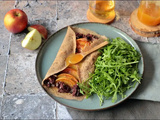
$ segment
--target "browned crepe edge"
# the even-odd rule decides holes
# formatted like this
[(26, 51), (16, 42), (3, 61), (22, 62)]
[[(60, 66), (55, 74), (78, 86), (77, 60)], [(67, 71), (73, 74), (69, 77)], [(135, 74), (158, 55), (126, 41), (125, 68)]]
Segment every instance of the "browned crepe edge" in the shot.
[[(83, 100), (84, 98), (84, 96), (78, 97), (73, 96), (69, 93), (59, 93), (57, 88), (53, 87), (51, 87), (49, 88), (44, 85), (44, 82), (47, 78), (60, 72), (66, 68), (67, 68), (65, 61), (68, 55), (69, 55), (76, 52), (76, 34), (74, 33), (80, 33), (85, 35), (90, 34), (95, 35), (99, 38), (98, 39), (94, 39), (89, 48), (89, 49), (85, 49), (84, 52), (90, 49), (91, 50), (92, 49), (94, 48), (94, 51), (108, 44), (107, 39), (105, 36), (102, 36), (90, 30), (81, 28), (73, 27), (71, 27), (69, 26), (65, 37), (59, 50), (55, 59), (53, 63), (49, 69), (45, 77), (42, 82), (42, 86), (51, 94), (55, 95), (56, 97), (60, 97), (66, 99)], [(86, 56), (83, 61), (86, 61), (84, 60), (88, 58), (91, 56)], [(100, 44), (102, 44), (98, 47), (96, 46)], [(86, 53), (88, 54), (92, 54), (91, 51), (90, 53)], [(83, 73), (81, 72), (80, 72), (79, 75)], [(86, 71), (80, 70), (84, 72)], [(83, 64), (83, 62), (80, 63)], [(82, 80), (78, 81), (81, 82), (81, 81)]]
[(66, 35), (62, 43), (60, 48), (54, 61), (48, 71), (43, 81), (42, 82), (42, 86), (44, 81), (44, 80), (51, 76), (52, 75), (56, 74), (63, 70), (67, 67), (65, 63), (65, 61), (68, 55), (69, 55), (76, 52), (76, 39), (75, 39), (76, 37), (74, 31), (69, 27), (68, 27)]

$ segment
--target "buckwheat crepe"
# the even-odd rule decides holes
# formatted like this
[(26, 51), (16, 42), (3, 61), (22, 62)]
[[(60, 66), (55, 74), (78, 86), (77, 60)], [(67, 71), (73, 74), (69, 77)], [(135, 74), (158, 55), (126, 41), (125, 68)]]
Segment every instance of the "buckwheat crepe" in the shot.
[(89, 34), (97, 36), (99, 38), (95, 39), (93, 37), (93, 40), (91, 44), (85, 48), (84, 49), (80, 54), (84, 54), (86, 55), (80, 63), (77, 63), (78, 67), (79, 83), (86, 81), (88, 78), (90, 73), (94, 72), (94, 64), (96, 59), (100, 54), (97, 50), (104, 46), (108, 44), (107, 38), (104, 36), (102, 36), (90, 30), (76, 27), (71, 27), (69, 26), (65, 37), (63, 41), (55, 59), (48, 71), (45, 77), (42, 82), (42, 86), (46, 89), (45, 90), (57, 97), (60, 97), (66, 99), (82, 100), (86, 96), (82, 96), (76, 97), (78, 96), (72, 96), (72, 94), (70, 93), (59, 93), (57, 87), (47, 87), (44, 83), (44, 81), (48, 79), (50, 76), (55, 75), (59, 73), (68, 67), (65, 61), (66, 61), (66, 58), (71, 54), (75, 54), (76, 52), (76, 33), (80, 33), (85, 35)]

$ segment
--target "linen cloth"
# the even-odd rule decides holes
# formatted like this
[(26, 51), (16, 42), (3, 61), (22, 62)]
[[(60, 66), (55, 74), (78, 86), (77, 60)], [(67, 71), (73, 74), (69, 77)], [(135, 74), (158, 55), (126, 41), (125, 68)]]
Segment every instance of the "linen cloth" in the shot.
[(150, 101), (160, 101), (160, 44), (155, 44), (143, 42), (137, 41), (136, 42), (141, 50), (144, 60), (144, 71), (143, 78), (140, 85), (139, 85), (137, 89), (134, 93), (130, 98), (131, 99), (152, 100)]

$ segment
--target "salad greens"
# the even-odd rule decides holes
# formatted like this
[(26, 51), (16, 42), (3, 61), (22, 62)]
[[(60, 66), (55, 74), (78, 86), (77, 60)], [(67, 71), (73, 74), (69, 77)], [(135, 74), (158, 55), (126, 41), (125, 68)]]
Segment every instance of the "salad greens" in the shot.
[(106, 99), (112, 98), (112, 102), (116, 102), (118, 93), (123, 99), (125, 96), (125, 92), (132, 87), (138, 82), (140, 83), (141, 75), (139, 75), (138, 70), (138, 64), (140, 60), (141, 56), (131, 45), (127, 43), (121, 38), (116, 38), (112, 40), (111, 39), (108, 45), (99, 50), (102, 54), (98, 57), (95, 63), (95, 69), (94, 73), (90, 75), (89, 79), (85, 82), (79, 84), (81, 91), (81, 93), (86, 95), (87, 98), (93, 94), (95, 93), (99, 97), (100, 103), (101, 106), (105, 98)]

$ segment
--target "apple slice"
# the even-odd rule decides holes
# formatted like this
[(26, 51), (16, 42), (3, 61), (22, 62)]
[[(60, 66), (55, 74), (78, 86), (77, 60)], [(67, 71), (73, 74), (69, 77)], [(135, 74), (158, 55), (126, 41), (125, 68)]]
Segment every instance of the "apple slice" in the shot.
[(32, 25), (28, 27), (28, 31), (32, 31), (34, 29), (38, 30), (41, 35), (43, 39), (47, 39), (48, 33), (45, 27), (41, 25), (37, 24), (33, 25)]
[(76, 64), (69, 64), (69, 66), (67, 66), (76, 70), (78, 70), (78, 65)]
[(42, 40), (40, 33), (35, 29), (31, 31), (30, 31), (22, 41), (21, 43), (22, 47), (26, 48), (30, 50), (34, 50), (38, 48), (41, 44)]
[(67, 68), (62, 71), (62, 73), (65, 73), (70, 74), (75, 77), (75, 78), (79, 80), (79, 76), (77, 70), (76, 70), (72, 68), (67, 67)]
[(87, 38), (80, 38), (76, 40), (77, 44), (80, 45), (84, 46), (88, 44), (89, 42), (88, 43)]
[(75, 84), (78, 84), (76, 82), (70, 79), (66, 78), (61, 78), (61, 77), (57, 79), (56, 82), (60, 82), (58, 81), (63, 82), (72, 88)]
[(89, 45), (89, 43), (86, 38), (79, 38), (81, 39), (77, 39), (76, 42), (77, 48), (76, 46), (77, 53), (81, 53), (85, 47)]
[(66, 78), (76, 82), (77, 84), (78, 82), (78, 80), (73, 76), (69, 74), (65, 73), (62, 73), (58, 75), (58, 78)]

